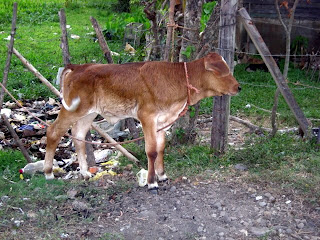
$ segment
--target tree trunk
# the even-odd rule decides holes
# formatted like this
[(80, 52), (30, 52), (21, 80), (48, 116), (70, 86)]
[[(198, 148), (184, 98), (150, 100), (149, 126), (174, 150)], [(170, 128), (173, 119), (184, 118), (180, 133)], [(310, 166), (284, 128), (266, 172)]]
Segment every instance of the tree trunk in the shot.
[[(182, 62), (190, 61), (195, 59), (197, 55), (197, 46), (194, 46), (200, 41), (199, 37), (200, 25), (200, 21), (202, 13), (202, 9), (203, 1), (193, 0), (187, 1), (187, 2), (184, 14), (184, 27), (183, 32), (180, 52), (179, 57), (179, 61)], [(173, 137), (172, 141), (174, 145), (180, 143), (185, 144), (194, 142), (196, 135), (194, 131), (195, 121), (198, 115), (200, 106), (199, 103), (194, 106), (194, 112), (193, 117), (188, 113), (177, 121), (173, 128)], [(193, 47), (194, 49), (188, 57), (184, 54), (188, 47)]]
[(190, 55), (189, 57), (184, 54), (188, 47), (193, 47), (197, 44), (199, 43), (200, 23), (200, 21), (202, 13), (202, 9), (203, 1), (193, 0), (192, 0), (187, 1), (187, 2), (184, 14), (184, 23), (183, 36), (179, 58), (179, 62), (184, 62), (189, 60), (194, 60), (197, 54), (196, 52), (196, 48), (192, 50)]

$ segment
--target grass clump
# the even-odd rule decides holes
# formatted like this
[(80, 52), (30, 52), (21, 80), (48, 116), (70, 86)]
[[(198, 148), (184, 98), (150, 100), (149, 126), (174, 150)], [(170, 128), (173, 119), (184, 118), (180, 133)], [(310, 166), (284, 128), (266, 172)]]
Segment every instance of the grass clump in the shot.
[(309, 196), (313, 196), (319, 199), (320, 195), (320, 154), (319, 147), (311, 141), (305, 141), (295, 135), (287, 134), (278, 134), (275, 138), (270, 139), (266, 137), (251, 139), (246, 143), (243, 150), (233, 151), (229, 153), (229, 160), (231, 164), (242, 163), (248, 165), (249, 168), (255, 179), (259, 179), (259, 181), (272, 182), (279, 184), (284, 187), (291, 187), (299, 190), (305, 193)]

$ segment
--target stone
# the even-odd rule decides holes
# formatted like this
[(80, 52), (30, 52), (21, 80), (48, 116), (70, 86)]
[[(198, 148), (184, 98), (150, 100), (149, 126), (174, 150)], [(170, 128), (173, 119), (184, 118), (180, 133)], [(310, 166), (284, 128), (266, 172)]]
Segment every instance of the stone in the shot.
[(174, 186), (172, 186), (170, 189), (171, 192), (174, 192), (178, 189)]
[(235, 170), (242, 171), (247, 171), (248, 169), (249, 168), (245, 165), (240, 163), (241, 164), (237, 164), (234, 166)]
[(265, 227), (257, 228), (259, 227), (252, 227), (250, 230), (250, 232), (254, 235), (258, 237), (262, 237), (266, 235), (266, 234), (270, 232), (270, 229)]
[(304, 223), (300, 222), (301, 223), (297, 224), (297, 228), (300, 229), (304, 228)]
[(262, 207), (264, 207), (268, 204), (265, 202), (259, 202), (259, 206)]
[(84, 212), (89, 210), (89, 208), (87, 204), (83, 202), (75, 200), (72, 204), (73, 209), (76, 211), (80, 212)]
[(68, 198), (73, 199), (75, 198), (78, 193), (78, 191), (74, 189), (69, 189), (71, 190), (68, 190), (67, 194)]

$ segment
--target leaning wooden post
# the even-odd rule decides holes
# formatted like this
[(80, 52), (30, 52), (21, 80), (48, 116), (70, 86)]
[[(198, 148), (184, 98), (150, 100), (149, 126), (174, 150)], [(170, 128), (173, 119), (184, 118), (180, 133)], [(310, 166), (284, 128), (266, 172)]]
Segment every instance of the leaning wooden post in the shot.
[(13, 52), (20, 60), (30, 72), (31, 72), (43, 83), (57, 96), (60, 97), (60, 92), (44, 77), (32, 64), (28, 62), (28, 60), (23, 57), (15, 48), (13, 48)]
[[(224, 58), (228, 65), (230, 69), (231, 73), (233, 73), (234, 67), (234, 59), (235, 37), (236, 22), (237, 0), (222, 0), (221, 3), (220, 19), (219, 36), (219, 51), (220, 55)], [(226, 149), (227, 145), (228, 135), (228, 130), (230, 110), (230, 96), (223, 96), (214, 98), (214, 104), (212, 116), (211, 145), (215, 152), (215, 155), (219, 155), (224, 153)]]
[[(3, 75), (3, 81), (1, 86), (0, 97), (0, 111), (2, 107), (5, 94), (5, 89), (8, 78), (8, 75), (10, 70), (10, 66), (13, 48), (14, 42), (14, 38), (16, 31), (17, 10), (17, 5), (16, 1), (13, 5), (13, 11), (12, 24), (10, 37), (10, 42), (8, 46), (8, 50), (6, 62)], [(10, 123), (4, 114), (0, 116), (4, 123), (20, 149), (22, 153), (27, 161), (27, 162), (31, 163), (32, 161), (28, 153), (23, 144), (14, 130), (10, 124)]]
[(309, 137), (311, 133), (309, 132), (308, 127), (308, 122), (302, 111), (299, 107), (279, 68), (273, 58), (269, 50), (251, 19), (248, 13), (244, 7), (239, 10), (240, 18), (244, 26), (255, 46), (259, 52), (269, 70), (277, 85), (281, 93), (289, 106), (295, 117), (306, 137)]
[(111, 52), (104, 37), (103, 36), (100, 26), (95, 18), (91, 16), (90, 19), (92, 23), (96, 33), (99, 43), (100, 46), (102, 51), (103, 51), (105, 58), (109, 64), (112, 64), (113, 62), (112, 55), (111, 57)]
[[(12, 25), (11, 29), (10, 42), (8, 46), (8, 50), (6, 62), (4, 70), (3, 77), (2, 85), (5, 87), (8, 79), (8, 75), (9, 73), (11, 60), (13, 47), (14, 43), (14, 37), (16, 32), (16, 28), (17, 10), (17, 5), (16, 1), (13, 5), (13, 10)], [(4, 89), (1, 88), (0, 95), (0, 108), (1, 110), (4, 98), (5, 93), (4, 90)]]
[[(90, 19), (92, 23), (96, 33), (100, 47), (104, 55), (106, 60), (109, 64), (113, 64), (113, 60), (112, 57), (111, 52), (105, 39), (102, 33), (101, 28), (97, 21), (94, 17), (90, 17)], [(139, 132), (137, 128), (136, 127), (135, 122), (133, 118), (129, 118), (125, 120), (125, 123), (129, 129), (130, 133), (132, 134), (134, 138), (138, 138), (139, 136)], [(141, 141), (138, 141), (138, 145), (139, 143)]]
[(5, 124), (10, 132), (10, 133), (14, 139), (21, 151), (28, 163), (31, 163), (32, 161), (26, 149), (25, 149), (23, 144), (19, 138), (17, 134), (12, 127), (9, 122), (5, 115), (1, 115), (2, 118)]

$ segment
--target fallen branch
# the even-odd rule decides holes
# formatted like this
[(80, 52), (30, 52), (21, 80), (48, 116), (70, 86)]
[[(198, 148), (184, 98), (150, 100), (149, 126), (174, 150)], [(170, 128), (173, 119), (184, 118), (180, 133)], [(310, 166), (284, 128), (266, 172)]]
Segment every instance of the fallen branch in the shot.
[[(240, 118), (234, 116), (230, 116), (229, 120), (242, 124), (247, 127), (252, 131), (256, 133), (265, 132), (271, 132), (272, 130), (271, 128), (267, 128), (258, 126), (254, 124), (247, 120), (244, 120)], [(278, 132), (283, 133), (291, 132), (295, 132), (299, 130), (298, 129), (297, 127), (292, 127), (294, 128), (290, 128), (282, 129), (278, 130)], [(202, 120), (198, 120), (197, 123), (207, 123), (212, 122), (212, 117)]]
[(32, 163), (32, 161), (28, 153), (23, 144), (19, 138), (17, 134), (12, 127), (10, 123), (4, 114), (1, 115), (3, 121), (10, 132), (10, 133), (14, 139), (28, 163)]

